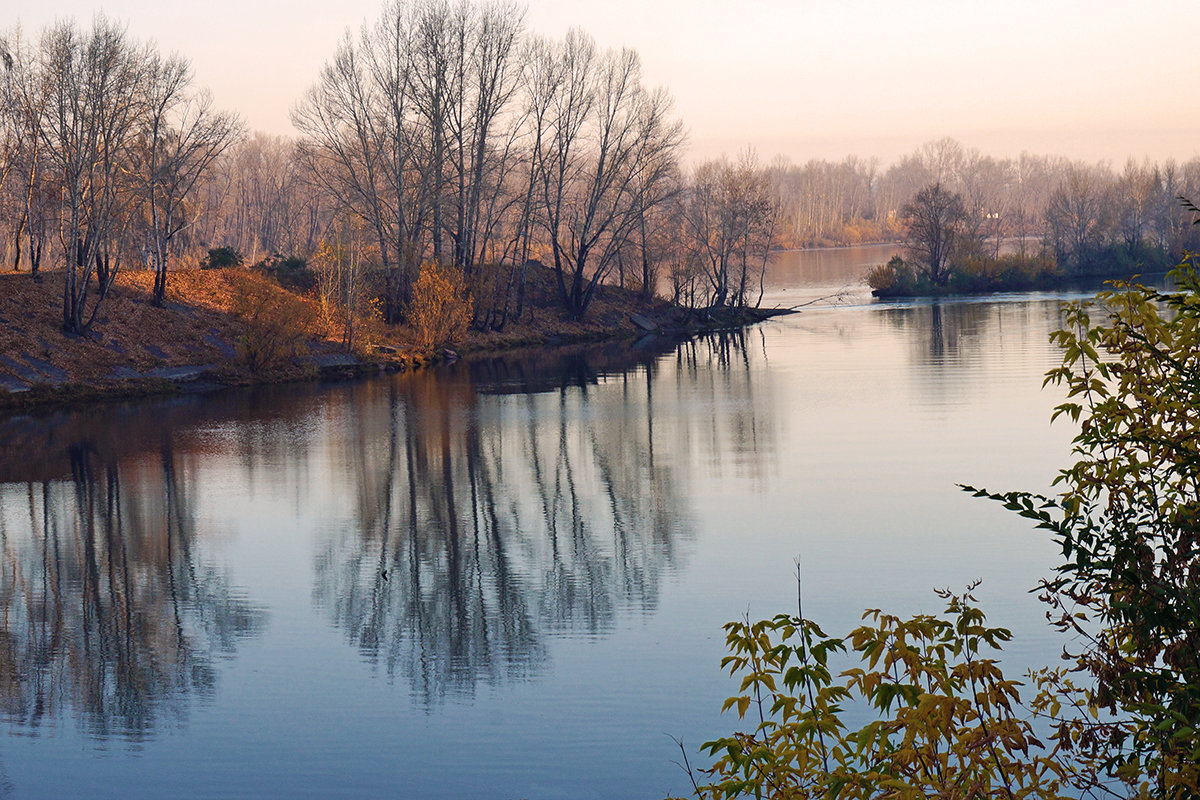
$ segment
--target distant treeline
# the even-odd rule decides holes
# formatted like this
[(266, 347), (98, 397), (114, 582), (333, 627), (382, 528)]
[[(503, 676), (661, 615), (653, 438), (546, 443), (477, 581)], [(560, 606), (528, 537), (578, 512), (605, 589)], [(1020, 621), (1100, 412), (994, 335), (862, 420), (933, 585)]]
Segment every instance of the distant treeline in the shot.
[(1090, 164), (1061, 157), (1023, 154), (1018, 158), (999, 159), (964, 147), (950, 138), (928, 143), (884, 170), (876, 159), (849, 157), (840, 163), (812, 160), (801, 166), (778, 161), (770, 167), (780, 206), (780, 241), (787, 247), (823, 246), (902, 240), (906, 233), (901, 211), (923, 187), (935, 184), (962, 197), (970, 240), (1016, 240), (1023, 251), (1047, 250), (1059, 263), (1076, 271), (1090, 271), (1112, 258), (1159, 249), (1174, 256), (1200, 245), (1200, 237), (1177, 197), (1200, 197), (1200, 157), (1182, 163), (1129, 161), (1118, 169), (1106, 163)]
[(1200, 236), (1193, 226), (1189, 199), (1200, 189), (1200, 158), (1183, 164), (1128, 161), (1119, 173), (1103, 164), (1094, 166), (1060, 160), (1025, 157), (1016, 161), (1000, 161), (964, 152), (954, 141), (944, 140), (929, 145), (900, 165), (925, 183), (888, 218), (896, 220), (907, 254), (871, 271), (867, 281), (879, 295), (902, 295), (1046, 288), (1082, 276), (1127, 276), (1138, 273), (1163, 271), (1200, 245)]

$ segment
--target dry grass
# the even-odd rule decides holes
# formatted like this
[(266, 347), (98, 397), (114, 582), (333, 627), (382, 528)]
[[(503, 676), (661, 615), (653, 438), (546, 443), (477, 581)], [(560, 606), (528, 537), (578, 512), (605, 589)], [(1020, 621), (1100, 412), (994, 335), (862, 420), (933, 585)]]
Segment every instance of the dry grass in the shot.
[[(205, 335), (230, 335), (227, 319), (199, 308), (189, 313), (152, 307), (150, 303), (151, 274), (122, 274), (101, 307), (87, 337), (70, 337), (61, 332), (62, 274), (48, 271), (36, 284), (27, 274), (8, 274), (0, 277), (0, 354), (28, 366), (30, 356), (46, 361), (66, 373), (69, 382), (95, 384), (111, 380), (115, 369), (122, 366), (142, 371), (156, 367), (219, 361), (222, 357), (218, 348), (204, 342)], [(0, 364), (0, 371), (12, 377), (20, 377), (9, 363)], [(157, 348), (165, 359), (149, 348)]]
[[(159, 367), (233, 364), (230, 354), (238, 342), (242, 327), (231, 313), (246, 273), (222, 270), (186, 270), (171, 273), (166, 306), (158, 309), (150, 303), (153, 275), (149, 272), (121, 272), (98, 312), (87, 336), (68, 336), (61, 331), (62, 274), (43, 271), (41, 281), (35, 283), (27, 273), (0, 274), (0, 357), (0, 374), (15, 379), (29, 378), (12, 365), (44, 372), (52, 381), (102, 387), (121, 383), (122, 368), (144, 373)], [(38, 362), (52, 364), (53, 370), (45, 371)]]

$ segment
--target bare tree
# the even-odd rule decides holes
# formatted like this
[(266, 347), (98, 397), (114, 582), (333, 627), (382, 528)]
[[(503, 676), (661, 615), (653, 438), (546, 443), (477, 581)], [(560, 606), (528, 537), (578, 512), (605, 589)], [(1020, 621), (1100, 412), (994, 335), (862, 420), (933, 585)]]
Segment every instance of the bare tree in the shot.
[(1010, 202), (1012, 223), (1009, 230), (1018, 240), (1018, 253), (1023, 259), (1027, 254), (1027, 245), (1031, 230), (1036, 230), (1038, 221), (1045, 219), (1045, 208), (1049, 192), (1050, 177), (1052, 173), (1048, 159), (1022, 153), (1013, 164), (1012, 173), (1013, 177), (1009, 185)]
[(241, 135), (242, 125), (235, 115), (213, 111), (209, 93), (190, 94), (191, 68), (185, 60), (177, 56), (164, 59), (154, 55), (147, 64), (146, 93), (147, 108), (141, 145), (134, 153), (139, 157), (140, 193), (148, 223), (148, 248), (155, 275), (152, 304), (160, 306), (165, 302), (169, 248), (176, 235), (193, 221), (186, 207), (198, 183), (217, 157)]
[(18, 86), (19, 74), (8, 40), (9, 36), (0, 36), (0, 219), (10, 219), (19, 215), (20, 219), (7, 233), (7, 238), (15, 247), (17, 254), (14, 260), (15, 268), (20, 262), (20, 249), (23, 233), (24, 215), (14, 213), (8, 207), (16, 193), (8, 183), (24, 153), (23, 140), (24, 127), (21, 123), (18, 98), (21, 93)]
[(760, 168), (753, 153), (747, 151), (736, 163), (724, 158), (703, 163), (694, 172), (685, 203), (686, 238), (691, 250), (690, 256), (707, 282), (708, 290), (705, 300), (708, 305), (740, 307), (747, 305), (754, 281), (761, 285), (766, 262), (775, 239), (779, 205), (773, 192), (769, 172)]
[(879, 214), (879, 197), (880, 179), (877, 160), (850, 156), (839, 163), (811, 160), (800, 167), (778, 157), (769, 168), (773, 185), (780, 207), (781, 238), (786, 246), (796, 247), (834, 243), (846, 244), (880, 240), (886, 237), (886, 219)]
[(917, 150), (917, 157), (929, 176), (931, 183), (949, 185), (961, 175), (967, 155), (958, 141), (949, 137), (944, 137), (937, 140), (926, 142)]
[(672, 218), (675, 207), (672, 201), (683, 191), (675, 160), (663, 158), (658, 170), (648, 170), (648, 174), (638, 182), (638, 190), (634, 212), (636, 219), (634, 234), (641, 295), (645, 301), (653, 298), (657, 290), (662, 266), (682, 244), (677, 236), (678, 222)]
[(51, 192), (43, 166), (42, 126), (46, 110), (46, 82), (42, 80), (32, 48), (17, 29), (8, 36), (6, 44), (8, 57), (3, 76), (0, 116), (0, 130), (4, 138), (0, 186), (7, 180), (14, 205), (9, 233), (13, 252), (12, 269), (19, 269), (24, 259), (28, 261), (32, 275), (36, 280), (47, 238)]
[(960, 244), (980, 255), (989, 250), (993, 259), (999, 256), (1004, 225), (1009, 210), (1006, 205), (1008, 184), (1011, 171), (1010, 162), (997, 160), (973, 148), (963, 153), (959, 165), (958, 184), (961, 188), (964, 209), (963, 232)]
[(652, 117), (645, 122), (645, 133), (633, 186), (634, 199), (631, 211), (633, 218), (632, 234), (638, 243), (637, 254), (640, 270), (641, 292), (644, 300), (650, 300), (657, 288), (659, 265), (666, 257), (666, 249), (677, 243), (662, 234), (667, 228), (659, 218), (666, 213), (671, 202), (682, 190), (678, 161), (678, 151), (683, 142), (684, 134), (680, 123), (670, 121), (667, 115), (674, 103), (663, 89), (658, 89), (648, 97), (643, 113)]
[(664, 180), (669, 171), (660, 168), (661, 159), (672, 159), (684, 136), (680, 124), (669, 121), (670, 97), (664, 92), (649, 93), (642, 87), (640, 59), (632, 49), (599, 54), (592, 39), (572, 30), (556, 49), (559, 63), (557, 91), (548, 96), (547, 131), (538, 157), (540, 197), (560, 295), (567, 311), (576, 318), (583, 318), (597, 288), (614, 265), (618, 254), (637, 223), (639, 199), (652, 196), (639, 186), (639, 180), (658, 173)]
[(934, 181), (927, 165), (916, 155), (906, 156), (888, 169), (880, 182), (878, 198), (878, 211), (890, 221), (901, 225), (902, 210), (905, 204), (923, 187)]
[[(63, 300), (63, 329), (70, 333), (82, 333), (89, 327), (98, 306), (116, 274), (115, 265), (110, 265), (114, 228), (131, 192), (125, 177), (129, 151), (143, 110), (146, 51), (130, 40), (125, 29), (98, 14), (90, 31), (81, 31), (74, 22), (58, 22), (44, 33), (42, 41), (42, 72), (47, 88), (48, 108), (41, 131), (47, 160), (59, 179), (64, 205), (60, 239), (66, 258)], [(89, 314), (88, 301), (91, 279), (96, 274), (98, 297)]]
[(1159, 168), (1147, 161), (1139, 165), (1131, 158), (1117, 179), (1114, 196), (1117, 206), (1114, 211), (1121, 238), (1129, 252), (1135, 254), (1140, 253), (1145, 245), (1147, 236), (1155, 233), (1158, 227), (1156, 218), (1166, 209), (1162, 192), (1162, 177)]
[(256, 133), (230, 147), (216, 160), (207, 177), (203, 179), (197, 193), (202, 209), (196, 225), (180, 234), (202, 247), (229, 246), (243, 253), (252, 264), (273, 254), (307, 254), (314, 250), (328, 222), (329, 212), (334, 205), (325, 186), (304, 169), (294, 141), (289, 138)]
[(19, 128), (16, 115), (12, 106), (15, 93), (13, 89), (14, 77), (14, 59), (5, 36), (0, 36), (0, 99), (4, 103), (0, 110), (0, 186), (4, 183), (17, 159)]
[(353, 350), (365, 302), (366, 290), (365, 274), (367, 262), (373, 257), (368, 243), (370, 237), (365, 236), (361, 218), (347, 213), (339, 213), (335, 218), (312, 259), (316, 271), (318, 296), (327, 324), (341, 328), (343, 348)]
[(939, 286), (945, 285), (949, 279), (951, 267), (950, 257), (961, 235), (966, 216), (961, 196), (943, 188), (940, 183), (933, 183), (921, 189), (902, 211), (910, 254), (925, 266), (931, 282)]
[(422, 233), (430, 232), (435, 257), (442, 257), (450, 141), (450, 106), (460, 87), (462, 42), (470, 16), (465, 5), (455, 6), (436, 0), (411, 7), (396, 0), (387, 6), (377, 25), (365, 27), (356, 41), (347, 35), (316, 84), (293, 113), (293, 122), (302, 133), (301, 152), (311, 173), (339, 203), (363, 218), (374, 229), (385, 276), (385, 315), (389, 321), (397, 321), (408, 298), (416, 266), (422, 257)]
[(504, 116), (513, 106), (513, 99), (520, 86), (520, 72), (516, 61), (517, 47), (524, 22), (524, 11), (511, 3), (469, 7), (460, 11), (456, 18), (463, 27), (455, 40), (465, 51), (454, 59), (461, 68), (460, 93), (451, 106), (450, 131), (453, 144), (452, 159), (456, 174), (455, 199), (457, 217), (452, 235), (455, 247), (454, 262), (469, 272), (479, 255), (490, 228), (491, 217), (503, 188), (503, 165), (510, 161), (516, 125), (503, 129), (501, 125)]
[(539, 181), (544, 169), (542, 158), (550, 129), (552, 104), (561, 82), (561, 63), (552, 44), (542, 38), (533, 38), (526, 43), (522, 53), (523, 70), (522, 77), (525, 122), (528, 127), (527, 157), (524, 164), (527, 178), (520, 207), (520, 215), (514, 231), (513, 252), (514, 270), (510, 273), (509, 290), (516, 284), (516, 314), (518, 318), (524, 313), (525, 290), (534, 230), (537, 220), (544, 210), (539, 201)]
[(408, 71), (409, 91), (420, 124), (427, 153), (421, 172), (429, 202), (433, 259), (444, 260), (445, 212), (449, 182), (447, 170), (451, 146), (451, 113), (457, 98), (460, 103), (464, 95), (466, 41), (471, 14), (471, 7), (463, 1), (452, 4), (447, 0), (421, 0), (413, 15), (410, 40), (412, 68)]
[(1102, 188), (1092, 170), (1081, 164), (1070, 165), (1058, 186), (1050, 196), (1046, 212), (1047, 221), (1058, 261), (1063, 264), (1070, 262), (1078, 269), (1085, 268), (1089, 258), (1088, 249), (1099, 241), (1104, 201)]
[(1161, 192), (1163, 208), (1158, 218), (1159, 234), (1162, 245), (1173, 258), (1182, 258), (1186, 253), (1200, 251), (1200, 235), (1192, 223), (1194, 215), (1179, 202), (1180, 197), (1200, 197), (1200, 159), (1194, 158), (1182, 164), (1169, 160), (1162, 166), (1162, 185)]
[[(397, 213), (404, 194), (399, 190), (406, 182), (404, 111), (407, 65), (406, 31), (399, 2), (387, 7), (379, 25), (362, 33), (363, 46), (375, 58), (364, 57), (362, 50), (348, 34), (314, 86), (293, 112), (293, 122), (303, 135), (299, 146), (311, 176), (328, 190), (338, 203), (363, 218), (374, 231), (385, 275), (385, 314), (389, 322), (398, 320), (405, 287), (411, 283), (411, 271), (403, 261), (403, 213)], [(394, 90), (390, 93), (379, 92), (381, 86)], [(399, 265), (399, 275), (390, 267)]]

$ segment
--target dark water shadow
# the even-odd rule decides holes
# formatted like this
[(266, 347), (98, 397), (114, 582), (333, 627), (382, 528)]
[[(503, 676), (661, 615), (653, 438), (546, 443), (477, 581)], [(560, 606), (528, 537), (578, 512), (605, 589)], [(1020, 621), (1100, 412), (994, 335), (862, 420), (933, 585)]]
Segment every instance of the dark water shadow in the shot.
[(162, 436), (153, 448), (143, 436), (122, 440), (119, 432), (103, 427), (88, 437), (83, 421), (60, 414), (7, 422), (0, 492), (3, 511), (0, 545), (0, 712), (16, 729), (31, 735), (65, 718), (75, 718), (83, 731), (96, 740), (120, 739), (135, 743), (152, 738), (161, 727), (184, 724), (193, 700), (213, 697), (221, 659), (235, 654), (240, 642), (261, 632), (267, 615), (230, 582), (226, 572), (197, 555), (194, 461), (176, 452), (169, 436)]

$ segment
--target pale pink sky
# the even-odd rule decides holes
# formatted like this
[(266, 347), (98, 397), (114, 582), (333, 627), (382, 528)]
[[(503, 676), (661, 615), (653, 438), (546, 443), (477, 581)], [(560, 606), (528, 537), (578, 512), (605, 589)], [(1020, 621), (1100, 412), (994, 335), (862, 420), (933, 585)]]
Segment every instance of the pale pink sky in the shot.
[[(928, 140), (948, 135), (990, 154), (1050, 153), (1120, 164), (1127, 156), (1186, 159), (1200, 154), (1200, 68), (1189, 61), (1200, 16), (1198, 0), (1082, 1), (1072, 0), (908, 0), (575, 0), (530, 0), (528, 22), (531, 30), (557, 37), (574, 25), (588, 31), (604, 46), (634, 46), (643, 58), (647, 83), (669, 87), (690, 135), (691, 157), (697, 158), (754, 147), (764, 160), (781, 153), (793, 160), (877, 155), (886, 164)], [(158, 0), (9, 0), (1, 26), (19, 21), (30, 34), (58, 16), (88, 22), (98, 9), (128, 24), (132, 33), (192, 59), (199, 83), (212, 89), (220, 106), (240, 112), (252, 129), (290, 134), (289, 108), (312, 82), (344, 31), (379, 15), (380, 0), (208, 0), (177, 5)]]

